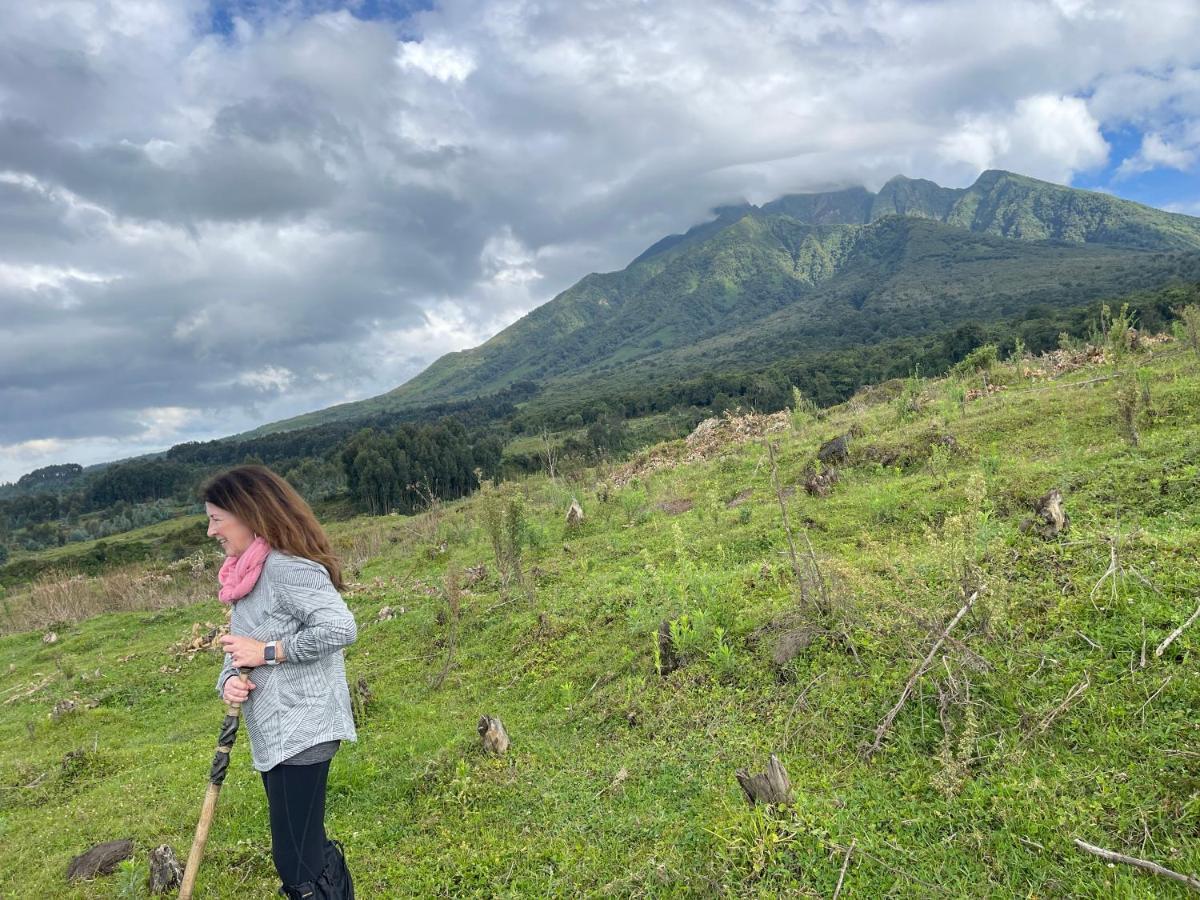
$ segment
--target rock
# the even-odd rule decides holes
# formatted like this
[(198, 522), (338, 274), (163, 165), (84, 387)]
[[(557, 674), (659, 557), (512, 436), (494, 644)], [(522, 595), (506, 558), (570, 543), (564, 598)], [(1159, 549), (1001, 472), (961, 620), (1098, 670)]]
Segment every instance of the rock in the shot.
[(132, 856), (133, 852), (133, 842), (129, 838), (102, 843), (94, 846), (84, 853), (72, 859), (66, 873), (68, 881), (89, 879), (101, 875), (111, 874), (120, 862)]
[(42, 641), (45, 644), (53, 644), (58, 641), (58, 637), (57, 633), (53, 631), (49, 631), (43, 636)]
[(744, 769), (736, 770), (735, 776), (746, 795), (748, 801), (751, 806), (761, 803), (765, 805), (788, 805), (794, 803), (789, 777), (776, 755), (771, 754), (766, 772), (751, 776)]
[(579, 527), (584, 522), (584, 513), (581, 506), (576, 498), (572, 498), (572, 500), (566, 516), (566, 525), (571, 528)]
[(161, 894), (178, 887), (182, 879), (183, 869), (171, 845), (163, 844), (152, 850), (149, 856), (149, 889), (151, 894)]
[(834, 463), (843, 464), (848, 460), (848, 451), (851, 435), (847, 433), (836, 437), (822, 444), (818, 452), (818, 459), (824, 464), (829, 465)]
[(477, 730), (481, 738), (484, 752), (492, 755), (501, 756), (505, 754), (510, 746), (510, 739), (501, 721), (495, 717), (485, 715), (480, 718), (477, 726)]
[(396, 613), (390, 605), (386, 605), (380, 609), (377, 615), (377, 621), (383, 622), (391, 620), (395, 618)]

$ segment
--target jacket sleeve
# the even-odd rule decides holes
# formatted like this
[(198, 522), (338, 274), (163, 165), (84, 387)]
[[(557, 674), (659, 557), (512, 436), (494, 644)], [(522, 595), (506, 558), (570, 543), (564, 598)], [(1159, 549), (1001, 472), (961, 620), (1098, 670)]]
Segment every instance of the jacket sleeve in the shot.
[(298, 633), (282, 640), (284, 664), (312, 662), (347, 646), (356, 640), (357, 628), (353, 615), (323, 569), (306, 566), (289, 565), (272, 573), (271, 589), (276, 602), (303, 624)]

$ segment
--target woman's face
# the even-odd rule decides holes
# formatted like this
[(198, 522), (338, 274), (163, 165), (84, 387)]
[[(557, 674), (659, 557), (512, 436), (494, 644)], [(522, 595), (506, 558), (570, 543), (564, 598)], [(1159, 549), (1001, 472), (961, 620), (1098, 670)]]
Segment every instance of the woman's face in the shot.
[(211, 503), (206, 502), (205, 506), (209, 521), (207, 535), (216, 539), (227, 556), (239, 556), (248, 548), (255, 538), (254, 533), (231, 513)]

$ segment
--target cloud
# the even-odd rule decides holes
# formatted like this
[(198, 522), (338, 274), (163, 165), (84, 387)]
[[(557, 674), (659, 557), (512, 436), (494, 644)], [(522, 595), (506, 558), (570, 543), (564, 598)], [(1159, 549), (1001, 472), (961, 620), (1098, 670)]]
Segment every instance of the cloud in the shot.
[(1011, 112), (1003, 115), (966, 116), (958, 130), (941, 138), (939, 149), (944, 158), (953, 163), (966, 163), (977, 169), (1004, 168), (1052, 181), (1065, 182), (1075, 173), (1101, 167), (1108, 159), (1108, 146), (1096, 121), (1081, 98), (1039, 95), (1020, 99)]
[(165, 442), (213, 436), (395, 387), (443, 353), (476, 344), (590, 272), (618, 269), (661, 236), (696, 223), (716, 204), (857, 183), (875, 187), (898, 172), (962, 186), (993, 165), (1063, 182), (1105, 163), (1107, 129), (1129, 126), (1148, 135), (1130, 167), (1179, 164), (1196, 151), (1190, 124), (1200, 118), (1200, 7), (1180, 0), (1122, 4), (1082, 0), (942, 0), (918, 4), (889, 0), (713, 0), (700, 15), (684, 0), (533, 3), (522, 0), (448, 0), (399, 20), (366, 17), (358, 5), (321, 1), (224, 5), (227, 27), (214, 31), (208, 0), (46, 0), (0, 8), (0, 443), (0, 479), (67, 455), (87, 463)]

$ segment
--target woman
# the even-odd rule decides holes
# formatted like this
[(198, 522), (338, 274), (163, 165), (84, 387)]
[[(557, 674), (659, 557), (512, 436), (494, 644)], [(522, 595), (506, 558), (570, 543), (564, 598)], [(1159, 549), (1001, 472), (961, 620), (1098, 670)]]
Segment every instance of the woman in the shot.
[[(280, 893), (289, 898), (353, 898), (353, 887), (339, 845), (327, 839), (324, 828), (326, 783), (330, 762), (342, 740), (356, 740), (342, 650), (356, 639), (356, 622), (337, 590), (343, 587), (340, 566), (323, 531), (306, 502), (286, 481), (261, 465), (237, 467), (210, 480), (201, 491), (209, 521), (208, 532), (227, 553), (219, 574), (221, 602), (232, 604), (230, 634), (221, 639), (226, 659), (216, 687), (227, 702), (241, 703), (255, 767), (261, 773), (268, 800), (274, 862), (283, 884)], [(253, 669), (247, 681), (237, 676), (241, 666)]]

